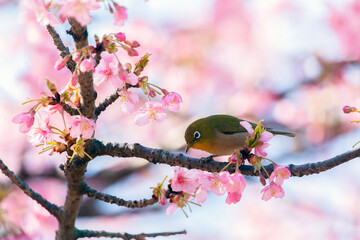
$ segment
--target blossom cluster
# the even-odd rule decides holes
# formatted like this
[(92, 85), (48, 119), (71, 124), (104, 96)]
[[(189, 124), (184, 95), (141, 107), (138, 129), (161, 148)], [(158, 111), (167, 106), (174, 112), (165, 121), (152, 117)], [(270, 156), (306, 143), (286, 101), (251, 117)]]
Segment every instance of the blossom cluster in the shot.
[(168, 194), (164, 187), (164, 184), (159, 184), (157, 188), (154, 188), (154, 195), (158, 197), (160, 203), (165, 206), (169, 201), (170, 205), (167, 207), (166, 214), (171, 215), (178, 208), (182, 208), (188, 205), (191, 201), (194, 197), (197, 204), (203, 204), (207, 199), (207, 192), (210, 191), (219, 196), (227, 193), (226, 203), (230, 204), (239, 202), (246, 185), (245, 177), (239, 172), (231, 174), (229, 172), (225, 171), (218, 173), (214, 173), (193, 169), (189, 170), (181, 167), (174, 167), (174, 175), (170, 181), (169, 188), (170, 189)]
[(103, 2), (106, 9), (114, 15), (114, 23), (117, 25), (123, 25), (127, 17), (126, 7), (121, 6), (112, 0), (105, 1), (103, 0), (57, 0), (53, 1), (37, 0), (30, 0), (27, 4), (28, 7), (33, 10), (36, 16), (38, 22), (44, 25), (50, 25), (54, 27), (60, 22), (64, 23), (67, 18), (73, 18), (77, 21), (83, 26), (87, 25), (91, 23), (92, 19), (90, 12), (98, 9), (101, 7), (99, 2)]
[[(176, 209), (180, 208), (182, 209), (190, 203), (196, 204), (203, 204), (207, 199), (207, 193), (211, 192), (219, 196), (223, 195), (227, 192), (226, 204), (234, 204), (240, 201), (246, 186), (246, 181), (244, 176), (240, 172), (230, 173), (226, 171), (222, 171), (219, 173), (214, 173), (193, 169), (189, 170), (185, 168), (178, 167), (174, 167), (174, 176), (171, 178), (168, 191), (165, 187), (163, 183), (159, 184), (153, 191), (154, 195), (158, 198), (159, 204), (164, 205), (170, 203), (165, 212), (169, 215), (173, 214)], [(267, 201), (273, 197), (280, 198), (284, 196), (284, 191), (281, 186), (283, 184), (284, 180), (290, 178), (290, 172), (286, 166), (277, 166), (270, 176), (269, 180), (270, 184), (261, 190), (263, 200)], [(195, 202), (190, 201), (194, 198)]]
[[(135, 109), (135, 105), (139, 102), (140, 98), (134, 90), (136, 88), (140, 88), (149, 100), (139, 109), (135, 118), (135, 124), (142, 126), (152, 121), (161, 121), (167, 117), (166, 110), (175, 112), (179, 110), (182, 99), (178, 93), (168, 91), (149, 82), (147, 76), (140, 76), (142, 72), (147, 65), (149, 61), (150, 54), (146, 54), (133, 66), (129, 63), (123, 64), (119, 61), (119, 57), (115, 55), (119, 48), (125, 49), (131, 57), (139, 55), (134, 48), (141, 46), (137, 41), (127, 41), (125, 33), (119, 32), (120, 33), (104, 35), (101, 43), (96, 37), (97, 47), (89, 46), (77, 50), (63, 58), (59, 59), (55, 64), (54, 69), (59, 70), (65, 67), (70, 58), (76, 62), (76, 69), (66, 88), (68, 95), (76, 98), (72, 100), (78, 107), (79, 103), (78, 82), (78, 77), (80, 73), (89, 72), (93, 72), (94, 84), (98, 86), (109, 84), (116, 90), (120, 96), (121, 110), (125, 113), (132, 113)], [(114, 55), (104, 57), (100, 60), (99, 64), (95, 66), (94, 54), (105, 51)], [(159, 95), (163, 95), (161, 101), (156, 101), (150, 100)]]
[(67, 125), (64, 121), (65, 128), (62, 130), (50, 124), (51, 118), (57, 113), (64, 114), (64, 113), (60, 104), (53, 105), (41, 106), (36, 105), (28, 112), (21, 113), (13, 117), (12, 122), (18, 124), (20, 132), (27, 134), (31, 143), (36, 146), (43, 146), (43, 152), (50, 150), (52, 150), (51, 154), (55, 152), (62, 153), (70, 146), (74, 153), (78, 154), (83, 157), (85, 153), (83, 145), (83, 141), (92, 137), (94, 133), (96, 126), (94, 121), (83, 116), (77, 116), (72, 118), (68, 123), (69, 127), (67, 129)]

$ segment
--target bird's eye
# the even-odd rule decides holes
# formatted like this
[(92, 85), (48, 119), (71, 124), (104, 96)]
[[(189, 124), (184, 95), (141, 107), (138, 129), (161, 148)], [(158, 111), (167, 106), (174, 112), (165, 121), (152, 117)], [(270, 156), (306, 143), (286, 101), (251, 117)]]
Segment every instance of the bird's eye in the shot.
[(194, 133), (194, 139), (199, 139), (201, 136), (200, 132), (196, 131)]

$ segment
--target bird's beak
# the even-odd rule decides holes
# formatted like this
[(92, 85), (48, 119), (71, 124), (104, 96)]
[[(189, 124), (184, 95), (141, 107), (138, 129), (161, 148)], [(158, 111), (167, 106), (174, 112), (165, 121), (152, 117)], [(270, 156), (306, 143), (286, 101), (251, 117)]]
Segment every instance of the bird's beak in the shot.
[(193, 143), (194, 142), (191, 142), (186, 145), (185, 153), (187, 153), (190, 148), (192, 147)]

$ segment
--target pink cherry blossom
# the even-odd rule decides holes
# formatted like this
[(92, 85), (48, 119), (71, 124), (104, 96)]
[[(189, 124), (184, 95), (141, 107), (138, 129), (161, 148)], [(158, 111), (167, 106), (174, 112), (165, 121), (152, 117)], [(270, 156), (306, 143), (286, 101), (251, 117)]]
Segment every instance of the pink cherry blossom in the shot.
[(138, 83), (138, 77), (133, 73), (132, 72), (130, 73), (127, 72), (126, 69), (123, 68), (121, 64), (119, 64), (119, 70), (118, 74), (120, 78), (122, 81), (130, 84), (134, 86), (135, 85)]
[(230, 175), (227, 180), (228, 180), (226, 183), (226, 191), (229, 192), (238, 192), (242, 193), (244, 190), (246, 186), (246, 181), (244, 176), (240, 173), (234, 173)]
[(68, 18), (72, 17), (74, 18), (83, 26), (87, 25), (91, 23), (91, 17), (89, 11), (98, 9), (101, 6), (95, 1), (97, 0), (64, 0), (60, 1), (62, 2), (60, 10), (60, 14), (62, 17), (66, 17)]
[(82, 136), (82, 138), (86, 139), (91, 138), (95, 130), (96, 126), (95, 122), (92, 120), (82, 116), (80, 117), (75, 117), (70, 123), (70, 133), (71, 137), (76, 138), (81, 134)]
[(199, 185), (196, 180), (197, 176), (197, 170), (191, 169), (193, 170), (189, 170), (184, 168), (178, 167), (174, 167), (174, 175), (172, 179), (171, 180), (171, 186), (172, 190), (179, 192), (183, 191), (183, 192), (191, 194), (193, 194), (196, 190)]
[(204, 203), (207, 199), (207, 189), (205, 187), (201, 186), (200, 186), (195, 193), (195, 198), (196, 202), (200, 204)]
[(82, 60), (79, 67), (81, 72), (87, 72), (92, 71), (95, 65), (95, 62), (93, 58), (91, 56), (90, 58)]
[(125, 33), (119, 32), (113, 35), (115, 36), (117, 40), (122, 41), (120, 42), (126, 41), (126, 37)]
[(167, 207), (166, 212), (167, 215), (171, 215), (179, 208), (177, 204), (173, 203), (171, 204)]
[(269, 186), (267, 186), (261, 190), (261, 193), (263, 193), (262, 200), (263, 200), (267, 201), (273, 197), (278, 198), (282, 198), (284, 195), (284, 191), (282, 187), (273, 182), (271, 182)]
[(137, 75), (132, 72), (128, 74), (127, 78), (127, 82), (134, 86), (135, 85), (138, 83), (138, 79)]
[(37, 21), (41, 24), (45, 26), (48, 25), (50, 25), (54, 27), (58, 24), (58, 20), (49, 12), (49, 8), (50, 4), (46, 4), (45, 5), (44, 0), (27, 0), (29, 1), (24, 1), (27, 6), (34, 11), (36, 18)]
[(238, 192), (228, 192), (227, 198), (226, 199), (226, 203), (229, 204), (234, 204), (240, 201), (241, 197), (242, 197), (242, 193)]
[(33, 145), (44, 144), (46, 145), (46, 142), (51, 141), (53, 132), (49, 124), (50, 120), (50, 115), (48, 111), (43, 108), (42, 108), (36, 113), (35, 118), (35, 123), (29, 132), (28, 131), (29, 140)]
[(266, 148), (271, 144), (265, 143), (263, 143), (260, 147), (256, 147), (254, 150), (254, 154), (260, 157), (266, 157), (267, 155), (266, 151), (265, 153), (265, 148)]
[(197, 182), (198, 180), (199, 186), (195, 194), (196, 203), (197, 202), (201, 204), (204, 203), (207, 199), (207, 191), (210, 191), (211, 189), (211, 183), (214, 178), (214, 174), (204, 171), (198, 171)]
[(118, 5), (119, 4), (114, 3), (115, 10), (114, 15), (114, 23), (117, 25), (123, 25), (126, 19), (127, 19), (127, 15), (126, 8)]
[(57, 112), (61, 113), (62, 112), (62, 108), (61, 104), (55, 104), (57, 105), (50, 106), (48, 109), (50, 113), (51, 114), (55, 114)]
[(207, 198), (207, 191), (211, 191), (217, 195), (223, 195), (226, 191), (226, 186), (228, 182), (230, 175), (228, 172), (223, 172), (216, 174), (211, 173), (203, 171), (198, 171), (198, 178), (197, 183), (198, 181), (199, 186), (195, 194), (195, 196), (196, 202), (200, 203), (200, 204), (205, 202)]
[(171, 92), (167, 94), (162, 98), (163, 105), (167, 106), (168, 110), (171, 111), (175, 112), (179, 110), (180, 106), (180, 103), (182, 103), (182, 99), (180, 95), (179, 94), (174, 92)]
[(137, 94), (130, 89), (127, 90), (123, 89), (122, 89), (120, 93), (121, 97), (120, 96), (121, 110), (125, 113), (130, 113), (134, 111), (135, 105), (139, 100), (139, 98)]
[(291, 173), (287, 167), (288, 166), (280, 165), (278, 166), (277, 166), (271, 174), (269, 178), (270, 183), (271, 182), (275, 179), (275, 183), (280, 186), (282, 185), (285, 179), (289, 179), (291, 175)]
[(217, 195), (223, 195), (226, 191), (226, 184), (228, 180), (228, 178), (230, 174), (227, 172), (222, 172), (220, 173), (215, 175), (213, 179), (212, 180), (210, 188), (212, 192), (216, 194)]
[(108, 58), (103, 58), (100, 62), (98, 66), (96, 68), (94, 74), (94, 84), (98, 86), (105, 82), (110, 81), (116, 89), (117, 88), (121, 88), (125, 85), (124, 84), (120, 79), (118, 76), (118, 70), (117, 65)]
[(246, 184), (245, 177), (239, 173), (232, 173), (228, 178), (226, 184), (226, 190), (228, 193), (228, 197), (227, 195), (226, 202), (227, 204), (236, 203), (240, 201), (242, 194), (246, 186)]
[(240, 201), (242, 194), (246, 186), (246, 182), (244, 176), (240, 173), (232, 173), (228, 178), (226, 184), (226, 190), (228, 193), (228, 195), (226, 201), (227, 204), (236, 203)]
[(138, 126), (142, 126), (147, 124), (152, 121), (156, 121), (160, 122), (166, 118), (167, 116), (165, 109), (162, 103), (153, 101), (151, 102), (146, 102), (145, 104), (145, 108), (140, 108), (135, 118), (135, 122)]
[(12, 118), (12, 122), (18, 124), (19, 124), (19, 131), (22, 133), (26, 133), (30, 130), (34, 123), (34, 116), (35, 112), (34, 111), (30, 111), (32, 112), (22, 113), (17, 115)]
[(251, 126), (249, 122), (245, 121), (241, 121), (240, 124), (241, 125), (245, 128), (250, 135), (252, 135), (254, 131), (253, 127)]
[(185, 207), (188, 202), (192, 197), (190, 194), (184, 193), (180, 193), (182, 194), (177, 194), (173, 197), (172, 197), (171, 201), (172, 205), (171, 203), (166, 210), (166, 214), (168, 215), (172, 215), (176, 210), (176, 209)]
[[(254, 150), (254, 154), (260, 157), (266, 157), (267, 155), (266, 151), (265, 153), (265, 148), (266, 148), (271, 144), (267, 143), (273, 136), (273, 134), (267, 131), (263, 131), (265, 132), (262, 132), (259, 139), (258, 138), (258, 142), (260, 142), (259, 146), (256, 146)], [(240, 124), (241, 125), (248, 131), (249, 135), (251, 135), (254, 133), (254, 129), (252, 127), (249, 122), (245, 121), (241, 121)]]

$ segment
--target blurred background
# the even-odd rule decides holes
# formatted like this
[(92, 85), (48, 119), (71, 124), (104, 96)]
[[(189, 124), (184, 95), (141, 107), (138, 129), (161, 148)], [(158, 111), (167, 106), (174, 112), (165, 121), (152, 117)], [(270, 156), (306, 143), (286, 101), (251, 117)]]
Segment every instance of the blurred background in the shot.
[[(279, 164), (298, 164), (321, 161), (350, 150), (360, 137), (357, 124), (348, 122), (360, 119), (356, 113), (346, 115), (341, 111), (344, 105), (360, 107), (360, 1), (321, 0), (317, 1), (255, 0), (125, 0), (118, 3), (127, 8), (128, 19), (122, 27), (114, 26), (112, 16), (104, 9), (93, 13), (93, 23), (88, 26), (90, 43), (94, 43), (94, 34), (101, 35), (123, 31), (129, 40), (136, 40), (140, 43), (139, 56), (151, 53), (150, 62), (142, 75), (147, 75), (150, 82), (180, 94), (183, 100), (180, 111), (169, 115), (162, 123), (154, 122), (140, 128), (134, 124), (135, 114), (123, 114), (117, 101), (98, 119), (95, 137), (104, 141), (140, 143), (146, 146), (182, 152), (185, 144), (183, 136), (187, 125), (195, 119), (212, 114), (224, 113), (255, 122), (264, 118), (266, 126), (293, 131), (297, 136), (293, 139), (279, 136), (271, 140), (268, 157)], [(247, 186), (240, 202), (234, 205), (226, 205), (225, 198), (209, 194), (207, 202), (200, 207), (193, 206), (188, 218), (179, 210), (169, 217), (165, 213), (166, 208), (157, 204), (144, 209), (132, 210), (85, 198), (76, 224), (78, 228), (136, 233), (187, 230), (187, 234), (159, 239), (360, 239), (360, 209), (357, 204), (360, 197), (360, 162), (356, 159), (321, 174), (287, 180), (284, 185), (285, 198), (261, 201), (261, 185), (258, 178), (247, 177)], [(46, 91), (45, 77), (50, 78), (61, 90), (72, 76), (67, 69), (55, 72), (53, 66), (59, 56), (46, 30), (35, 21), (34, 13), (24, 7), (26, 0), (0, 0), (0, 76), (0, 158), (27, 183), (54, 203), (63, 204), (66, 190), (65, 180), (58, 166), (65, 161), (65, 156), (43, 154), (29, 143), (26, 135), (19, 133), (17, 125), (10, 122), (13, 116), (30, 108), (20, 104)], [(151, 198), (153, 186), (174, 174), (172, 168), (166, 165), (152, 165), (141, 159), (123, 159), (102, 157), (90, 162), (86, 176), (90, 187), (129, 200)], [(53, 239), (57, 224), (54, 218), (21, 192), (1, 174), (0, 236), (10, 229), (20, 229), (33, 239)], [(66, 45), (73, 51), (72, 39), (65, 33), (70, 25), (64, 24), (56, 27)], [(99, 102), (114, 91), (108, 85), (97, 89)], [(128, 58), (125, 52), (118, 55), (122, 62), (135, 62), (138, 58)], [(208, 156), (202, 151), (189, 151), (190, 156)], [(146, 99), (141, 93), (142, 101), (136, 107), (141, 107)]]

